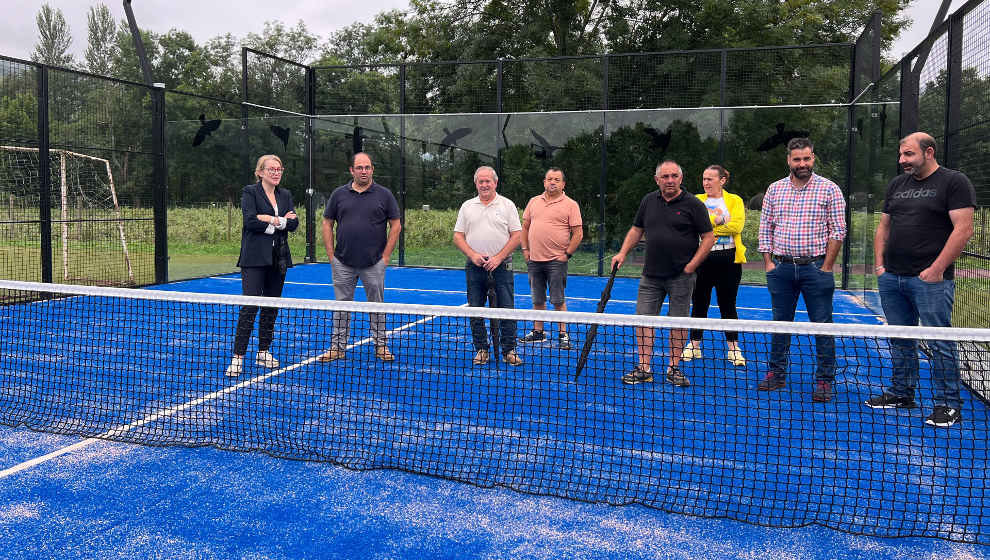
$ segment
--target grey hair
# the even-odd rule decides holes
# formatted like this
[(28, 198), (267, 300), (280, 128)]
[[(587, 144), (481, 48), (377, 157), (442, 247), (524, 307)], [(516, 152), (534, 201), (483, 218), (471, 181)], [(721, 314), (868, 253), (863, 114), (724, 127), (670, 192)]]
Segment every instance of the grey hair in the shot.
[(498, 183), (498, 176), (496, 172), (492, 167), (488, 166), (481, 166), (476, 169), (474, 176), (474, 181), (476, 184), (479, 173), (483, 171), (487, 171), (491, 173), (494, 182)]
[(655, 176), (659, 176), (660, 167), (661, 167), (665, 164), (672, 164), (677, 166), (680, 174), (683, 178), (684, 175), (683, 168), (676, 162), (672, 160), (665, 160), (660, 162), (655, 169)]

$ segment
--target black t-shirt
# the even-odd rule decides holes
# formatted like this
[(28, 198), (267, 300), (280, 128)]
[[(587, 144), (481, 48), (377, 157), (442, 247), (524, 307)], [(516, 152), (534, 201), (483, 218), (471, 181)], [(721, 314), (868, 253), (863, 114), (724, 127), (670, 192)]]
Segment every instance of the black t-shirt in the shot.
[[(954, 170), (939, 167), (934, 173), (920, 181), (905, 173), (894, 178), (888, 185), (882, 212), (890, 217), (889, 233), (884, 255), (885, 270), (896, 275), (915, 276), (932, 264), (944, 247), (953, 229), (948, 211), (976, 206), (974, 186), (964, 174)], [(944, 279), (952, 279), (954, 275), (954, 265), (949, 265), (944, 274)]]
[(382, 256), (387, 240), (386, 230), (388, 221), (400, 218), (399, 208), (393, 194), (386, 188), (374, 183), (366, 190), (359, 193), (352, 188), (352, 184), (348, 183), (335, 189), (328, 200), (322, 217), (336, 221), (334, 254), (339, 261), (349, 267), (356, 268), (367, 268), (375, 264)]
[(642, 275), (660, 278), (671, 278), (682, 273), (685, 265), (691, 260), (699, 247), (701, 234), (712, 231), (708, 210), (698, 198), (682, 190), (680, 195), (669, 202), (664, 199), (658, 189), (643, 196), (633, 226), (643, 229), (646, 237), (646, 259)]

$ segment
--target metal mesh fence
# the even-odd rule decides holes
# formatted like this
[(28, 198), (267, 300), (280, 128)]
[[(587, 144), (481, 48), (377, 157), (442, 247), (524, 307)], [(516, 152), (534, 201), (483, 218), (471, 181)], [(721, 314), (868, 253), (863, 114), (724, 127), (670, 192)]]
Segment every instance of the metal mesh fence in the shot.
[(802, 47), (728, 51), (726, 59), (726, 105), (761, 105), (835, 103), (848, 102), (851, 54), (849, 44)]
[(0, 61), (0, 94), (6, 119), (0, 129), (0, 195), (5, 209), (0, 234), (3, 256), (0, 271), (5, 278), (34, 280), (51, 279), (71, 283), (114, 285), (148, 284), (155, 281), (154, 236), (152, 201), (153, 147), (149, 88), (142, 85), (19, 61)]
[(399, 112), (400, 94), (399, 67), (394, 65), (343, 67), (321, 68), (315, 73), (315, 113), (320, 114), (366, 114)]
[[(878, 213), (882, 207), (886, 184), (900, 171), (896, 162), (899, 137), (915, 131), (929, 132), (936, 140), (936, 156), (939, 164), (964, 172), (975, 186), (977, 206), (974, 222), (974, 234), (956, 265), (954, 326), (990, 327), (990, 275), (987, 271), (990, 260), (990, 214), (986, 207), (990, 201), (990, 133), (990, 84), (987, 77), (990, 67), (987, 44), (990, 39), (990, 1), (971, 0), (940, 25), (893, 69), (883, 76), (876, 88), (873, 110), (869, 111), (869, 130), (861, 131), (869, 141), (853, 155), (857, 161), (870, 161), (871, 170), (857, 169), (857, 190), (852, 195), (868, 197), (869, 201), (859, 200), (857, 205), (863, 216), (863, 251), (852, 264), (863, 264), (864, 289), (874, 288), (876, 280), (872, 273), (872, 239), (865, 235), (870, 227), (875, 228)], [(865, 291), (868, 301), (876, 293)]]
[(308, 107), (308, 91), (306, 66), (245, 48), (242, 52), (242, 60), (244, 68), (242, 84), (244, 100), (257, 104), (306, 114)]
[(564, 59), (507, 61), (502, 63), (502, 112), (519, 112), (599, 109), (603, 107), (603, 63), (601, 57)]
[(702, 51), (682, 53), (613, 55), (608, 57), (608, 109), (686, 108), (691, 107), (723, 105), (721, 93), (722, 85), (720, 80), (723, 64), (723, 51)]
[(957, 306), (953, 324), (971, 326), (990, 327), (990, 261), (990, 157), (990, 47), (990, 2), (983, 2), (962, 16), (962, 34), (959, 72), (958, 93), (952, 97), (959, 102), (958, 123), (949, 123), (948, 132), (955, 137), (951, 145), (953, 165), (968, 176), (976, 189), (978, 206), (974, 221), (974, 234), (967, 247), (967, 256), (959, 261), (957, 277), (957, 299), (966, 304)]

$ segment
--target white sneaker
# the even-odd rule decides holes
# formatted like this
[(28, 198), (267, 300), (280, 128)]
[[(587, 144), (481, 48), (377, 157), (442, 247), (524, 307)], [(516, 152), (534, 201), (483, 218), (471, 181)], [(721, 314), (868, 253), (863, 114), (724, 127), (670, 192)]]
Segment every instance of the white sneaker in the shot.
[(700, 345), (700, 343), (696, 346), (694, 341), (690, 341), (685, 347), (682, 352), (681, 361), (688, 362), (696, 358), (701, 358), (702, 356)]
[(746, 361), (741, 352), (738, 348), (730, 348), (727, 353), (727, 358), (730, 363), (737, 367), (745, 367)]
[(256, 363), (257, 365), (271, 369), (275, 369), (279, 367), (279, 363), (272, 355), (269, 351), (265, 350), (266, 351), (258, 351), (256, 358)]
[(231, 377), (235, 377), (240, 375), (243, 371), (243, 357), (235, 356), (232, 359), (230, 364), (226, 370), (225, 375)]

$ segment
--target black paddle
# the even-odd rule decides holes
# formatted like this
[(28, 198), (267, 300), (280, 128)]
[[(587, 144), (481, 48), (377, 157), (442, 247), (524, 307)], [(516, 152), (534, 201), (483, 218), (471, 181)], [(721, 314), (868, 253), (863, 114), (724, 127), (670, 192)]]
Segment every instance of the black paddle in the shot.
[[(598, 324), (592, 324), (589, 328), (578, 362), (577, 369), (574, 380), (577, 380), (587, 361), (598, 328)], [(610, 297), (612, 288), (618, 268), (615, 264), (611, 271), (609, 279), (602, 293), (597, 308), (596, 313), (603, 313)]]

